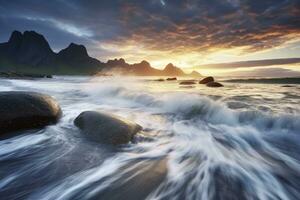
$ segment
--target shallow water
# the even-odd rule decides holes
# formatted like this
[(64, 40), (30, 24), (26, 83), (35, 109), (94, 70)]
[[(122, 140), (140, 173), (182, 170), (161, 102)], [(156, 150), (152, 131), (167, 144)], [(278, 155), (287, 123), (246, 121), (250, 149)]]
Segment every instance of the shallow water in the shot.
[[(274, 199), (300, 199), (300, 85), (291, 85), (285, 88), (283, 84), (253, 84), (224, 82), (225, 88), (210, 88), (198, 84), (191, 88), (179, 86), (178, 81), (166, 82), (158, 82), (140, 78), (122, 78), (56, 77), (52, 79), (30, 80), (0, 80), (0, 91), (19, 90), (43, 92), (57, 99), (63, 109), (63, 116), (58, 124), (39, 130), (26, 131), (16, 137), (0, 140), (0, 199), (60, 200), (73, 199), (213, 199), (224, 199), (228, 200), (255, 199), (269, 200)], [(125, 117), (142, 125), (143, 129), (130, 144), (116, 147), (107, 146), (95, 143), (84, 138), (73, 124), (73, 121), (79, 113), (86, 110), (101, 110)]]

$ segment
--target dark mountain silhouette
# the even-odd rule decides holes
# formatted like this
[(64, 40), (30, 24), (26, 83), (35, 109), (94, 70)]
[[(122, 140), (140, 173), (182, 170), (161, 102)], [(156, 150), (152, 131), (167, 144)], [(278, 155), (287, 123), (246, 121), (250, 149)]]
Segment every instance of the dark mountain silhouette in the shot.
[(104, 68), (104, 63), (102, 63), (98, 60), (89, 56), (86, 49), (83, 45), (79, 45), (72, 43), (68, 46), (68, 47), (60, 51), (57, 55), (57, 60), (61, 67), (71, 66), (74, 71), (78, 72), (91, 74), (95, 73)]
[[(18, 65), (29, 65), (33, 67), (36, 67), (40, 65), (44, 65), (53, 62), (55, 58), (55, 53), (51, 49), (47, 41), (43, 36), (32, 31), (25, 31), (24, 34), (18, 31), (14, 31), (11, 36), (8, 42), (1, 44), (0, 49), (0, 56), (4, 62), (15, 66)], [(8, 65), (3, 67), (9, 67)]]
[(188, 76), (195, 77), (201, 77), (202, 76), (199, 72), (195, 71), (193, 71), (189, 74), (188, 75)]
[(105, 65), (96, 59), (89, 57), (84, 45), (71, 44), (65, 49), (62, 50), (58, 53), (54, 53), (44, 36), (33, 31), (25, 31), (23, 34), (18, 31), (14, 31), (11, 36), (8, 42), (0, 44), (0, 71), (11, 71), (23, 73), (33, 72), (36, 73), (65, 74), (91, 74), (95, 73), (103, 68)]
[[(152, 76), (185, 76), (187, 75), (179, 68), (170, 63), (162, 70), (154, 69), (146, 60), (139, 63), (129, 64), (123, 59), (119, 59), (109, 60), (106, 64), (96, 59), (89, 56), (85, 46), (72, 43), (66, 48), (57, 53), (54, 53), (44, 36), (33, 31), (26, 31), (22, 33), (18, 31), (14, 31), (11, 36), (8, 42), (0, 44), (0, 71), (4, 72), (37, 73), (61, 75), (88, 75), (100, 73), (117, 73), (123, 75)], [(200, 76), (196, 71), (189, 75)]]
[(163, 75), (170, 76), (182, 76), (186, 74), (179, 68), (175, 66), (171, 63), (170, 63), (164, 68), (163, 73)]
[(111, 72), (121, 74), (127, 75), (144, 76), (191, 76), (198, 77), (202, 75), (194, 70), (191, 74), (188, 74), (184, 73), (181, 69), (175, 66), (171, 63), (166, 66), (163, 70), (156, 69), (151, 66), (149, 62), (145, 61), (145, 60), (139, 63), (131, 64), (126, 63), (126, 61), (122, 58), (118, 59), (110, 60), (107, 61), (105, 70), (107, 70), (107, 72)]

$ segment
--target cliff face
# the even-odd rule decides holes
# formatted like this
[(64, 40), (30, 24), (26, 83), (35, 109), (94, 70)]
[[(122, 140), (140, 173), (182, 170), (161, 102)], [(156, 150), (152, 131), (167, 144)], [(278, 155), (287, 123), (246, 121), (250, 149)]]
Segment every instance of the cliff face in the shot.
[[(57, 53), (53, 52), (49, 44), (44, 36), (33, 31), (26, 31), (22, 33), (18, 31), (14, 31), (11, 36), (8, 42), (0, 44), (0, 71), (6, 71), (23, 72), (48, 73), (60, 75), (89, 75), (99, 73), (97, 72), (112, 73), (117, 72), (118, 74), (125, 75), (148, 76), (185, 76), (187, 75), (179, 68), (170, 63), (163, 70), (159, 70), (152, 67), (149, 62), (145, 61), (133, 64), (128, 64), (123, 58), (119, 59), (109, 60), (106, 64), (96, 59), (89, 56), (85, 46), (72, 43), (66, 48)], [(193, 75), (197, 76), (196, 71)]]

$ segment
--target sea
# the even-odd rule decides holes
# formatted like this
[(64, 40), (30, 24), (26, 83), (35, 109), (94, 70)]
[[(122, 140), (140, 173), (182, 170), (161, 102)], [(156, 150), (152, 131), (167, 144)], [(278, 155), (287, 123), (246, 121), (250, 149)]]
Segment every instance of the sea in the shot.
[[(189, 85), (179, 85), (182, 78), (176, 81), (157, 81), (155, 77), (107, 77), (55, 76), (51, 79), (18, 80), (0, 79), (0, 91), (33, 91), (50, 95), (57, 100), (63, 110), (63, 116), (57, 124), (48, 126), (42, 129), (23, 131), (14, 136), (0, 140), (0, 200), (7, 200), (110, 200), (114, 199), (127, 200), (137, 199), (174, 200), (300, 200), (300, 78), (286, 79), (235, 79), (224, 77), (218, 79), (225, 87), (211, 88), (201, 84)], [(140, 124), (143, 128), (129, 144), (116, 146), (100, 144), (86, 138), (74, 124), (74, 120), (82, 111), (97, 110), (120, 116)]]

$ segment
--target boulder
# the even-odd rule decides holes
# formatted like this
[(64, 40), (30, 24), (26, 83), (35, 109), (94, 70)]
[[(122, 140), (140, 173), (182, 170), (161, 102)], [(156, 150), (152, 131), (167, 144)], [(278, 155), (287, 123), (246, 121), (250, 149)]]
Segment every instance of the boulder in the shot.
[(206, 84), (210, 82), (214, 82), (214, 78), (210, 76), (208, 77), (207, 77), (203, 79), (198, 83), (200, 84)]
[(223, 87), (225, 86), (218, 82), (210, 82), (206, 84), (206, 86), (211, 87)]
[(178, 84), (182, 85), (191, 85), (196, 84), (195, 81), (183, 81)]
[(171, 77), (173, 78), (168, 78), (165, 80), (170, 81), (174, 81), (178, 79), (175, 77)]
[(120, 144), (125, 144), (132, 140), (135, 134), (143, 128), (137, 124), (115, 115), (97, 111), (84, 111), (75, 119), (74, 124), (78, 127), (91, 139), (95, 141), (100, 143), (117, 145)]
[(61, 116), (62, 111), (58, 103), (51, 97), (47, 95), (42, 94), (33, 92), (23, 92), (11, 91), (9, 92), (0, 92), (0, 135), (5, 133), (10, 132), (21, 130), (41, 128), (47, 125), (56, 123)]

